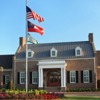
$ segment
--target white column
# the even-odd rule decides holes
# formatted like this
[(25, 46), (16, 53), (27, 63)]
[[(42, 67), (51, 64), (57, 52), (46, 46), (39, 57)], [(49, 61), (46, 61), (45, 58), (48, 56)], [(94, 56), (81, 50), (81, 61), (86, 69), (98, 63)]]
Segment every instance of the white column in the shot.
[(65, 68), (61, 68), (61, 87), (66, 87), (66, 69)]
[(43, 68), (39, 68), (39, 83), (38, 87), (41, 87), (39, 88), (43, 87)]
[(42, 86), (41, 85), (40, 82), (41, 84), (41, 79), (40, 75), (41, 77), (40, 69), (41, 68), (38, 69), (39, 75), (39, 82), (38, 87)]
[(63, 68), (61, 68), (61, 87), (63, 87), (63, 81), (64, 83), (63, 78)]
[(41, 87), (43, 87), (43, 68), (41, 68)]
[(66, 68), (64, 66), (64, 77), (63, 75), (64, 79), (64, 87), (66, 87)]

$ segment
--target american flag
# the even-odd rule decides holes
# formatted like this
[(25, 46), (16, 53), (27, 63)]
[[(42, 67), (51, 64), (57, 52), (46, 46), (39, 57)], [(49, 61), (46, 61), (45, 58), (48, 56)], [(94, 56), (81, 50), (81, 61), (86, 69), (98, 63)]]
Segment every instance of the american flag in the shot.
[(27, 15), (27, 19), (33, 18), (34, 20), (38, 20), (38, 22), (43, 22), (44, 20), (44, 18), (40, 16), (33, 11), (27, 6), (26, 7)]

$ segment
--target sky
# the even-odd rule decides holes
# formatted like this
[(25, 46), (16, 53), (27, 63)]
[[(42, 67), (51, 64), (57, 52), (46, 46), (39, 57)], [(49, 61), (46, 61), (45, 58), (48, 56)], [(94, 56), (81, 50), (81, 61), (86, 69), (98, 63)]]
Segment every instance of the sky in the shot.
[[(46, 43), (61, 42), (65, 42), (84, 41), (88, 41), (88, 34), (93, 32), (94, 42), (96, 50), (100, 50), (100, 0), (28, 0), (28, 4), (27, 5), (35, 12), (44, 18), (44, 22), (39, 23), (38, 21), (31, 19), (29, 20), (33, 23), (43, 28), (44, 30), (44, 34), (41, 36), (40, 34), (33, 32), (35, 33), (30, 33), (32, 37), (36, 39), (38, 42), (39, 43)], [(15, 54), (19, 45), (19, 37), (24, 37), (25, 39), (26, 29), (25, 25), (26, 21), (26, 0), (0, 0), (1, 1), (0, 4), (0, 55), (13, 54)]]

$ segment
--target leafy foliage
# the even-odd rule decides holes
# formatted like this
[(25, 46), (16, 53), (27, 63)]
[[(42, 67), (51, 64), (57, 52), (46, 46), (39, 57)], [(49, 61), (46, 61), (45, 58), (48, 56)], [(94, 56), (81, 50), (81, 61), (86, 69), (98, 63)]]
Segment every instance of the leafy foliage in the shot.
[(38, 89), (32, 90), (32, 89), (28, 91), (28, 94), (25, 93), (25, 90), (17, 90), (19, 89), (13, 90), (8, 89), (6, 90), (4, 91), (6, 92), (1, 92), (0, 95), (0, 100), (11, 99), (17, 100), (15, 99), (19, 100), (17, 99), (26, 99), (39, 100), (39, 99), (46, 100), (44, 99), (48, 100), (52, 99), (53, 100), (59, 98), (63, 97), (62, 96), (62, 93), (58, 94), (60, 93), (47, 93), (47, 91), (45, 90), (36, 90)]

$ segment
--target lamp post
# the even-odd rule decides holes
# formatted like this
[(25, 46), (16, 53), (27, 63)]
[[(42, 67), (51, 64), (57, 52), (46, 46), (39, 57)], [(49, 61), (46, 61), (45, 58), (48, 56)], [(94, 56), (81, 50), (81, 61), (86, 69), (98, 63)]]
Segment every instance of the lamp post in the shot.
[(3, 67), (1, 65), (0, 70), (0, 84), (1, 88), (3, 84), (3, 78), (2, 80), (3, 72)]

